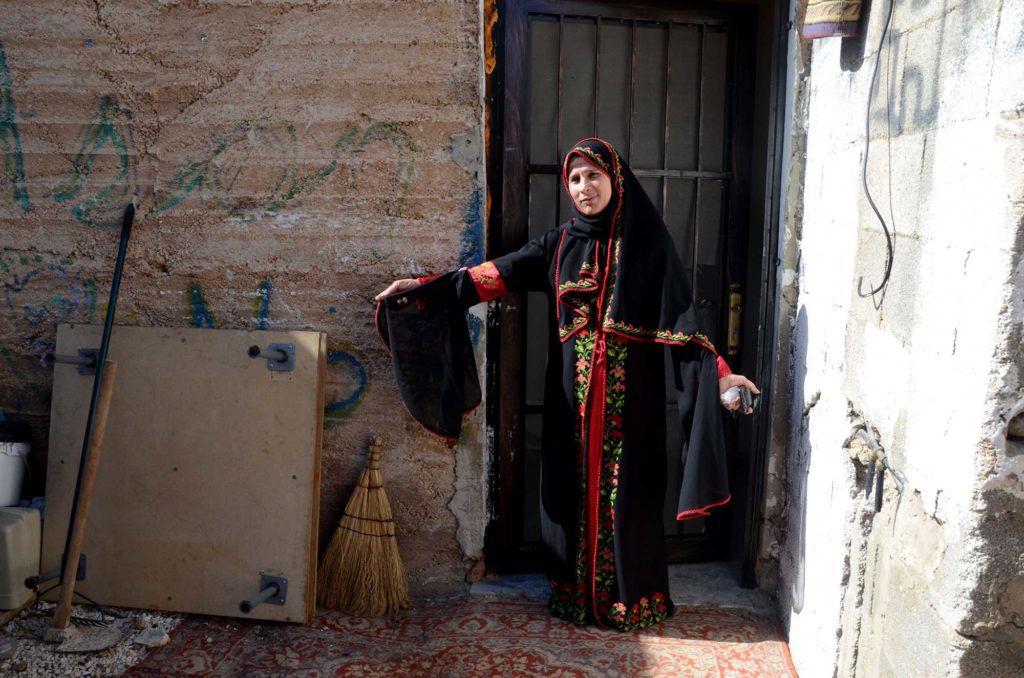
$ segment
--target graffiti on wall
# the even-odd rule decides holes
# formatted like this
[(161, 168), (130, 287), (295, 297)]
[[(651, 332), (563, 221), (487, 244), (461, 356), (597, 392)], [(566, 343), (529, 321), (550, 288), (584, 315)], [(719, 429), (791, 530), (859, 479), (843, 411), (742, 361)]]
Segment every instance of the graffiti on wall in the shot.
[[(324, 411), (325, 424), (341, 424), (358, 408), (366, 393), (368, 382), (366, 369), (349, 347), (332, 343), (328, 345), (326, 386), (327, 400)], [(216, 328), (217, 323), (207, 304), (204, 291), (198, 283), (193, 282), (184, 290), (189, 324), (196, 328)], [(253, 325), (260, 330), (268, 329), (273, 287), (270, 279), (263, 279), (256, 292), (256, 302), (253, 315)]]
[(120, 227), (124, 205), (139, 194), (131, 127), (118, 103), (112, 97), (103, 97), (99, 103), (94, 122), (86, 127), (68, 175), (63, 182), (53, 190), (52, 197), (56, 204), (69, 204), (71, 217), (85, 225), (101, 227)]
[[(234, 218), (246, 221), (256, 220), (285, 208), (300, 196), (307, 193), (333, 175), (343, 163), (350, 168), (349, 189), (353, 189), (356, 179), (354, 168), (357, 157), (376, 141), (391, 145), (393, 165), (389, 183), (381, 192), (388, 197), (378, 238), (383, 244), (369, 252), (374, 259), (384, 259), (394, 253), (394, 222), (401, 214), (413, 174), (415, 147), (407, 133), (391, 123), (375, 123), (363, 130), (353, 127), (340, 136), (332, 146), (328, 164), (301, 177), (298, 167), (298, 142), (294, 124), (283, 121), (244, 121), (214, 140), (207, 148), (200, 159), (180, 169), (160, 191), (152, 212), (158, 215), (168, 213), (194, 197), (205, 204), (212, 203)], [(260, 158), (274, 158), (278, 165), (269, 165)]]
[[(234, 123), (181, 165), (164, 184), (151, 187), (156, 198), (149, 208), (140, 210), (138, 221), (190, 208), (216, 211), (242, 221), (255, 221), (292, 207), (296, 201), (330, 182), (341, 189), (343, 202), (373, 218), (371, 244), (362, 250), (363, 255), (378, 263), (396, 254), (397, 220), (402, 217), (416, 165), (416, 146), (405, 130), (390, 122), (372, 122), (348, 127), (312, 167), (300, 160), (300, 139), (294, 124), (286, 120), (259, 119)], [(0, 43), (0, 208), (20, 214), (34, 212), (42, 200), (57, 219), (63, 215), (77, 223), (96, 228), (117, 227), (124, 204), (146, 191), (138, 182), (142, 158), (135, 146), (132, 111), (114, 96), (103, 95), (67, 153), (67, 169), (49, 189), (34, 189), (32, 197), (22, 143), (24, 129), (18, 130), (19, 114), (4, 45)], [(57, 325), (62, 322), (95, 322), (97, 314), (97, 286), (74, 262), (55, 253), (18, 253), (7, 249), (0, 260), (0, 281), (4, 285), (1, 312), (9, 323), (0, 337), (0, 372), (8, 372), (24, 391), (11, 399), (6, 392), (1, 406), (15, 405), (18, 411), (46, 403), (50, 378), (41, 356), (53, 349)], [(330, 396), (324, 417), (337, 424), (358, 408), (368, 389), (367, 371), (350, 347), (332, 344), (328, 357), (328, 389)], [(471, 265), (482, 260), (481, 192), (477, 191), (466, 208), (466, 227), (458, 260)], [(218, 318), (199, 282), (193, 282), (184, 289), (187, 322), (192, 327), (217, 328)], [(268, 329), (274, 289), (269, 279), (261, 281), (251, 314), (255, 328)], [(479, 321), (474, 316), (474, 341), (479, 334)]]
[(76, 271), (72, 259), (48, 252), (17, 253), (5, 248), (0, 253), (0, 306), (6, 319), (8, 331), (0, 336), (0, 363), (15, 380), (7, 385), (14, 392), (5, 398), (5, 405), (13, 405), (15, 411), (44, 414), (47, 409), (49, 373), (42, 356), (54, 350), (57, 324), (68, 322), (93, 322), (97, 316), (97, 285), (95, 280)]
[(328, 403), (324, 410), (325, 423), (335, 425), (343, 423), (358, 407), (366, 394), (368, 378), (365, 368), (355, 356), (344, 347), (331, 343), (328, 347), (327, 361), (328, 371), (326, 388)]
[(11, 79), (6, 63), (6, 58), (3, 44), (0, 42), (0, 153), (2, 153), (2, 171), (0, 171), (0, 189), (4, 189), (4, 183), (10, 187), (3, 192), (10, 196), (15, 205), (26, 211), (30, 211), (30, 202), (25, 179), (23, 152), (17, 125)]
[[(483, 237), (484, 229), (482, 214), (483, 200), (483, 191), (477, 187), (473, 192), (467, 204), (464, 214), (465, 227), (462, 233), (458, 263), (459, 267), (472, 267), (484, 262), (484, 256)], [(467, 312), (466, 317), (470, 333), (471, 342), (474, 347), (478, 346), (483, 327), (482, 321), (474, 314)]]
[[(415, 167), (415, 144), (405, 130), (390, 122), (374, 122), (365, 127), (351, 126), (332, 143), (325, 166), (304, 174), (299, 171), (299, 145), (295, 125), (289, 121), (263, 119), (236, 123), (229, 130), (214, 138), (195, 161), (187, 161), (157, 193), (152, 209), (140, 211), (137, 222), (151, 215), (165, 215), (195, 198), (207, 211), (212, 206), (237, 219), (251, 221), (275, 214), (337, 173), (341, 166), (348, 167), (348, 202), (355, 204), (358, 158), (372, 146), (383, 144), (390, 168), (387, 184), (378, 188), (384, 200), (375, 244), (366, 253), (377, 262), (395, 253), (395, 221), (401, 216)], [(101, 97), (93, 121), (84, 127), (68, 172), (49, 195), (55, 205), (66, 206), (72, 219), (88, 226), (116, 227), (125, 203), (140, 196), (138, 166), (140, 159), (134, 145), (132, 113), (111, 96)], [(0, 187), (23, 212), (32, 209), (12, 84), (3, 43), (0, 43)]]

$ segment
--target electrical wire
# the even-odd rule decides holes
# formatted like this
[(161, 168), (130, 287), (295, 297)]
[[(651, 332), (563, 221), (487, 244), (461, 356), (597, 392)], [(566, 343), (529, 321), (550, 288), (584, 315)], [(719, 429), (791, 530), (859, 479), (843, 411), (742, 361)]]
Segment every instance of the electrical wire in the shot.
[[(882, 282), (868, 292), (863, 291), (864, 277), (860, 276), (858, 282), (858, 297), (872, 297), (884, 289), (888, 283), (892, 271), (894, 252), (894, 246), (893, 239), (886, 222), (879, 210), (871, 194), (867, 179), (868, 162), (871, 137), (870, 133), (871, 111), (871, 101), (873, 96), (881, 59), (881, 51), (888, 35), (895, 4), (895, 0), (890, 0), (884, 25), (876, 53), (876, 57), (870, 84), (865, 119), (865, 147), (862, 166), (862, 183), (864, 192), (869, 204), (881, 225), (886, 238), (887, 250), (885, 267)], [(888, 91), (886, 97), (887, 111), (889, 104)]]

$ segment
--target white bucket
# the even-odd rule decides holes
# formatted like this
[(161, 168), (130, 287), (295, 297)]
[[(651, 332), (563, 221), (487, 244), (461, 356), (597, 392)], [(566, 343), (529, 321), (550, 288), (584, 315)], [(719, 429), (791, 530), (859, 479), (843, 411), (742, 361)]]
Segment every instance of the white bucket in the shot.
[(26, 457), (30, 450), (30, 444), (26, 442), (0, 442), (0, 506), (15, 506), (19, 504), (27, 461)]

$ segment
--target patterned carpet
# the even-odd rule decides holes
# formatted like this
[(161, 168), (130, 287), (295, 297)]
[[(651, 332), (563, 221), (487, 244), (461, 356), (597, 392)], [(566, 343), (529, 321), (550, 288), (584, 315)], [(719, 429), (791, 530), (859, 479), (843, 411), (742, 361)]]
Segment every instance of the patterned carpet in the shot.
[(748, 613), (717, 609), (681, 610), (659, 627), (633, 633), (620, 633), (589, 628), (578, 628), (549, 616), (543, 602), (471, 599), (416, 607), (388, 620), (366, 620), (326, 611), (304, 626), (189, 617), (173, 632), (171, 644), (151, 652), (127, 674), (138, 676), (164, 675), (267, 676), (283, 675), (383, 677), (542, 676), (575, 677), (606, 676), (755, 676), (759, 678), (796, 675), (787, 646), (772, 621)]

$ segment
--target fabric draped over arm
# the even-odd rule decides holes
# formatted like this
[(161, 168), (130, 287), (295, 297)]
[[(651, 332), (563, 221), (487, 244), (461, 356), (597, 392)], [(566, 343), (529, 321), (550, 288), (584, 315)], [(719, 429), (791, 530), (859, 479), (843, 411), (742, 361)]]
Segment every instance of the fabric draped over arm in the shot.
[(709, 509), (727, 503), (730, 499), (724, 438), (721, 423), (718, 382), (718, 358), (713, 352), (695, 343), (671, 348), (671, 359), (678, 411), (682, 427), (681, 459), (683, 476), (677, 508), (677, 521), (709, 515)]
[(547, 236), (529, 243), (517, 251), (475, 267), (418, 279), (422, 285), (413, 289), (386, 297), (378, 305), (375, 319), (379, 335), (391, 354), (393, 370), (402, 400), (410, 414), (425, 428), (453, 443), (460, 435), (463, 415), (476, 407), (481, 401), (481, 390), (465, 312), (466, 308), (506, 293), (542, 289), (549, 284), (547, 273), (549, 259), (547, 241), (551, 239)]

